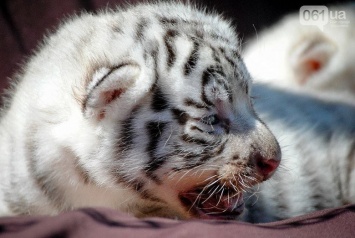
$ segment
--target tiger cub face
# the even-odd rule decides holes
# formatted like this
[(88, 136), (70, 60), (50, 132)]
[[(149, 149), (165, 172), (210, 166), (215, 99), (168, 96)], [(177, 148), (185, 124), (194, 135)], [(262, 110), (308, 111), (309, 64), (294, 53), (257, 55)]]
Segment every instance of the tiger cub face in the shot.
[[(83, 107), (84, 114), (96, 121), (102, 132), (101, 148), (106, 150), (105, 160), (110, 159), (109, 167), (110, 173), (118, 182), (135, 190), (146, 201), (151, 202), (148, 209), (142, 209), (150, 215), (175, 216), (185, 218), (196, 217), (210, 219), (234, 219), (243, 211), (244, 205), (242, 193), (246, 190), (270, 177), (280, 162), (280, 148), (275, 138), (257, 116), (253, 108), (249, 93), (250, 86), (250, 77), (238, 52), (237, 44), (229, 46), (224, 40), (210, 40), (210, 32), (196, 33), (196, 29), (190, 30), (186, 28), (175, 29), (171, 26), (163, 32), (164, 40), (161, 44), (151, 44), (141, 60), (131, 57), (111, 67), (100, 68), (93, 73), (92, 80), (87, 87), (87, 95)], [(115, 50), (106, 48), (107, 53)], [(140, 210), (138, 214), (144, 213)]]
[[(12, 187), (32, 182), (32, 191), (25, 192), (19, 188), (6, 192), (10, 209), (19, 214), (28, 213), (53, 213), (84, 206), (105, 206), (131, 213), (137, 216), (157, 216), (187, 218), (234, 219), (243, 211), (243, 192), (270, 177), (280, 162), (280, 148), (273, 135), (255, 113), (249, 94), (250, 88), (250, 77), (239, 54), (239, 42), (230, 24), (219, 17), (182, 4), (144, 4), (116, 12), (108, 12), (97, 15), (85, 14), (66, 23), (54, 35), (47, 39), (43, 47), (31, 60), (13, 96), (13, 100), (3, 121), (19, 129), (6, 138), (10, 146), (25, 148), (14, 152), (8, 160), (24, 161), (26, 174), (14, 169)], [(28, 114), (14, 124), (18, 112)], [(32, 179), (25, 178), (28, 173)]]
[[(99, 119), (105, 131), (115, 132), (116, 137), (105, 144), (105, 150), (111, 149), (112, 161), (116, 161), (110, 169), (113, 176), (121, 183), (126, 184), (139, 193), (143, 198), (151, 201), (160, 208), (165, 209), (161, 204), (167, 205), (174, 210), (174, 214), (180, 217), (195, 217), (217, 219), (234, 219), (243, 211), (244, 205), (242, 193), (256, 184), (269, 178), (280, 162), (280, 149), (274, 137), (263, 123), (259, 120), (254, 111), (248, 93), (249, 82), (245, 81), (237, 85), (237, 78), (229, 73), (234, 73), (227, 69), (222, 71), (221, 65), (207, 65), (201, 66), (201, 72), (196, 72), (193, 78), (168, 75), (163, 78), (159, 78), (149, 93), (143, 97), (138, 105), (134, 107), (128, 118), (117, 120), (105, 119), (108, 112), (103, 116), (102, 111), (99, 115)], [(124, 70), (132, 66), (125, 65), (116, 70)], [(127, 89), (120, 89), (117, 94), (123, 97), (123, 92)], [(109, 92), (110, 97), (115, 92)]]

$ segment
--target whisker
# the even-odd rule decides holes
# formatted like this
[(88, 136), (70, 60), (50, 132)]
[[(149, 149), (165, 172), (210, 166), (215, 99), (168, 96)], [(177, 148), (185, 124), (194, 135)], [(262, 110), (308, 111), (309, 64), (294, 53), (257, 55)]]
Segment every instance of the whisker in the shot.
[(225, 183), (221, 186), (221, 190), (219, 199), (216, 205), (217, 206), (218, 206), (222, 198), (224, 190)]
[(215, 189), (207, 198), (208, 199), (206, 199), (201, 203), (203, 204), (207, 201), (213, 196), (215, 192), (219, 187), (219, 184)]

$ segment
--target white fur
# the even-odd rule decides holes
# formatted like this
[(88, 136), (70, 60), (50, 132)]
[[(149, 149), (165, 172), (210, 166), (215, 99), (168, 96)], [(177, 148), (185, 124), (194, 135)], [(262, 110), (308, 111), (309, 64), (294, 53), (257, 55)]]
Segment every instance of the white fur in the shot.
[[(206, 68), (214, 63), (211, 46), (224, 48), (227, 56), (239, 51), (238, 40), (230, 24), (219, 17), (182, 4), (157, 3), (139, 5), (123, 10), (101, 13), (97, 15), (85, 14), (69, 20), (56, 32), (48, 38), (24, 68), (1, 120), (0, 131), (1, 158), (0, 189), (0, 215), (23, 214), (55, 214), (62, 211), (87, 206), (106, 206), (139, 216), (149, 215), (188, 218), (193, 215), (182, 206), (178, 196), (180, 192), (187, 191), (205, 182), (213, 175), (224, 168), (236, 153), (240, 153), (244, 161), (253, 160), (247, 155), (252, 154), (251, 145), (255, 144), (268, 160), (271, 154), (277, 162), (280, 158), (278, 143), (265, 125), (260, 122), (253, 111), (248, 94), (240, 85), (249, 85), (250, 78), (242, 62), (237, 62), (237, 68), (232, 67), (221, 57), (222, 64), (226, 79), (220, 78), (232, 87), (229, 93), (214, 81), (206, 87), (206, 96), (217, 105), (209, 111), (205, 109), (192, 109), (184, 104), (185, 97), (201, 102), (201, 74)], [(197, 154), (205, 152), (201, 146), (181, 141), (181, 135), (185, 133), (193, 134), (187, 127), (180, 126), (173, 118), (170, 108), (185, 110), (194, 118), (202, 118), (208, 114), (217, 113), (231, 121), (231, 135), (222, 135), (222, 127), (217, 124), (215, 130), (196, 119), (189, 122), (212, 132), (212, 134), (194, 132), (193, 136), (212, 142), (222, 139), (228, 140), (225, 151), (217, 158), (212, 158), (200, 168), (175, 173), (171, 170), (186, 163), (184, 156), (171, 156), (166, 164), (156, 172), (156, 176), (163, 179), (159, 185), (149, 177), (145, 169), (150, 159), (146, 147), (152, 135), (147, 135), (147, 123), (152, 121), (167, 124), (156, 151), (156, 156), (167, 156), (177, 146)], [(199, 26), (195, 29), (193, 24), (181, 24), (180, 36), (175, 38), (176, 56), (174, 67), (168, 70), (164, 38), (166, 30), (159, 22), (159, 16), (176, 18), (183, 22), (187, 21), (198, 22)], [(193, 71), (185, 77), (183, 70), (193, 46), (191, 38), (200, 30), (205, 36), (201, 41), (200, 56)], [(132, 140), (135, 148), (117, 149), (124, 139), (119, 137), (125, 128), (124, 121), (133, 116), (136, 106), (140, 106), (139, 114), (130, 121), (136, 134)], [(154, 86), (162, 87), (169, 100), (169, 110), (155, 112), (150, 108)], [(144, 190), (164, 201), (163, 204), (140, 197), (137, 179), (144, 182)], [(139, 24), (149, 24), (142, 36), (136, 36)], [(254, 167), (250, 176), (255, 176), (254, 183), (263, 180)], [(239, 101), (235, 105), (228, 101), (227, 94), (231, 94)], [(231, 173), (218, 175), (234, 181)], [(227, 41), (212, 38), (213, 34), (223, 36)], [(248, 136), (238, 134), (238, 130), (248, 130)], [(236, 71), (243, 76), (236, 80)], [(129, 187), (131, 182), (135, 182), (136, 187)], [(85, 182), (85, 173), (91, 180)], [(151, 53), (159, 49), (155, 56)], [(239, 143), (237, 148), (232, 146)]]
[[(346, 15), (346, 20), (349, 24), (341, 27), (336, 23), (328, 23), (324, 28), (323, 33), (317, 26), (301, 25), (298, 13), (288, 15), (275, 25), (265, 30), (254, 38), (251, 42), (247, 42), (244, 57), (247, 67), (255, 81), (272, 83), (272, 85), (314, 94), (315, 93), (323, 98), (344, 101), (351, 103), (355, 103), (355, 69), (352, 64), (355, 60), (355, 33), (353, 25), (355, 18), (355, 10), (354, 5), (349, 4), (336, 7), (330, 7), (328, 11), (345, 11)], [(320, 68), (313, 70), (308, 68), (312, 62), (320, 64)]]

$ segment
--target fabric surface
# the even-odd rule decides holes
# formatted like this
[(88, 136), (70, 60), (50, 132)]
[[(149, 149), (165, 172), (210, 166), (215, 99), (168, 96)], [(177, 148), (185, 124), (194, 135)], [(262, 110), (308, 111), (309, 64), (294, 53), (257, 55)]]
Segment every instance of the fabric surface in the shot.
[(206, 221), (200, 220), (180, 221), (160, 218), (140, 219), (112, 210), (101, 208), (88, 208), (64, 213), (56, 216), (0, 218), (0, 237), (3, 238), (31, 237), (36, 238), (53, 237), (73, 237), (77, 238), (106, 237), (123, 237), (127, 238), (148, 237), (172, 238), (179, 237), (202, 237), (206, 238), (231, 237), (254, 238), (258, 237), (289, 238), (295, 237), (299, 238), (314, 237), (329, 238), (346, 238), (355, 237), (355, 205), (350, 205), (341, 208), (324, 210), (313, 213), (303, 216), (277, 222), (261, 224), (251, 224), (233, 221)]

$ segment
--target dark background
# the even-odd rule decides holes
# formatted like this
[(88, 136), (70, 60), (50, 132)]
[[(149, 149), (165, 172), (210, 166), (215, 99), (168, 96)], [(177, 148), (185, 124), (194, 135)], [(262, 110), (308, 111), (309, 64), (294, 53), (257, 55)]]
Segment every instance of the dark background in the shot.
[[(62, 19), (74, 13), (84, 10), (93, 12), (106, 7), (113, 7), (122, 4), (126, 1), (120, 0), (0, 0), (0, 90), (8, 85), (8, 79), (20, 68), (19, 64), (25, 62), (26, 59), (36, 47), (48, 29), (54, 29)], [(275, 22), (284, 15), (291, 12), (298, 11), (301, 6), (306, 5), (324, 5), (328, 6), (336, 3), (340, 3), (345, 1), (315, 1), (311, 0), (305, 1), (273, 1), (251, 0), (236, 1), (230, 0), (195, 0), (198, 4), (213, 8), (219, 12), (223, 12), (226, 17), (231, 18), (237, 27), (240, 36), (245, 42), (249, 38), (255, 36), (255, 31), (259, 32), (264, 28)], [(140, 2), (137, 0), (127, 1), (127, 2)]]

